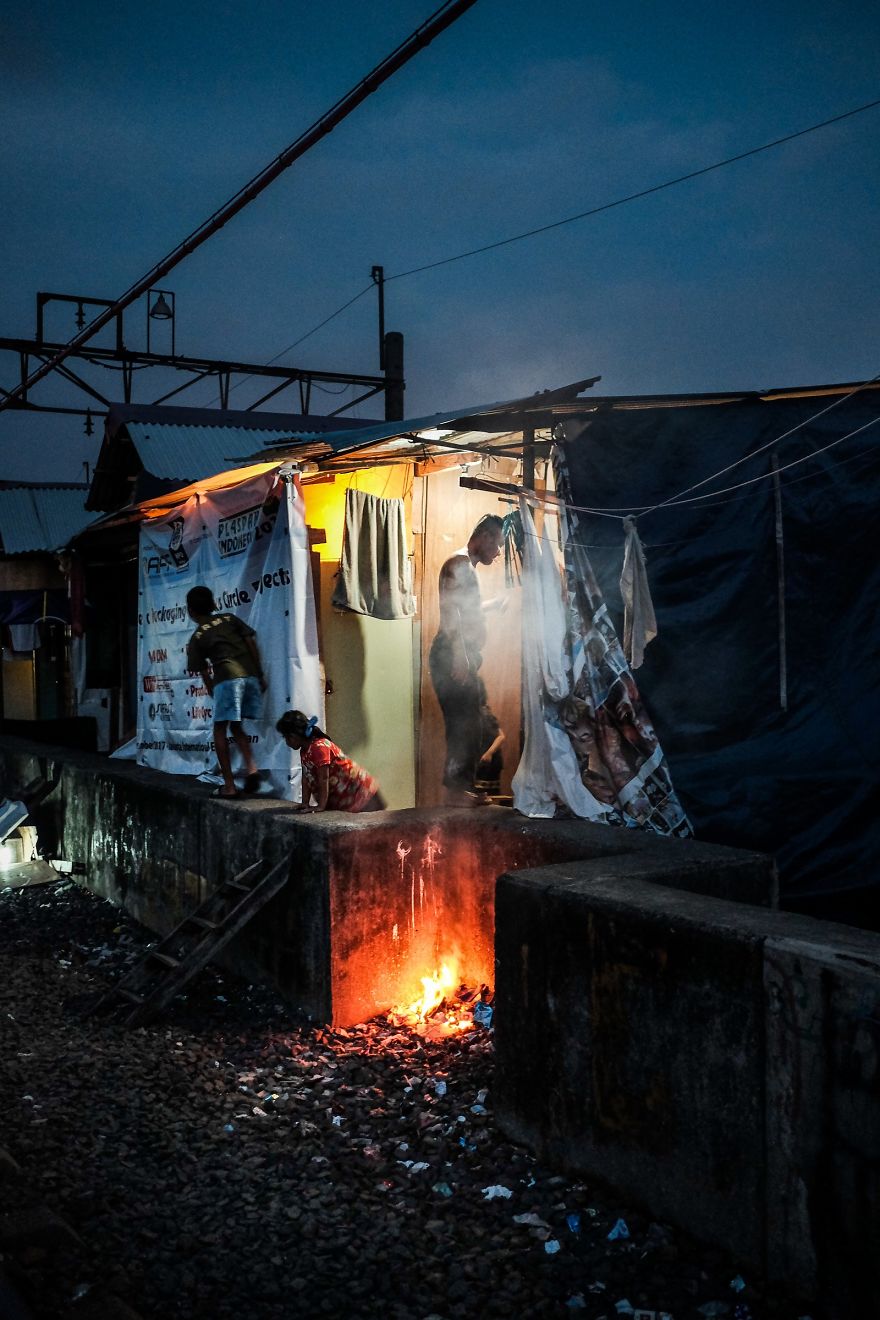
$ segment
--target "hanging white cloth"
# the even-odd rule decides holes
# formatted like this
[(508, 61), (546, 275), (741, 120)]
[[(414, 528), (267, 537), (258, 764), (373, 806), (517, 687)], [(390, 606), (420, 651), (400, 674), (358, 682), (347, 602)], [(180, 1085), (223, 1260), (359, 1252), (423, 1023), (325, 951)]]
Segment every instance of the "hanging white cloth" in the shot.
[(341, 564), (332, 600), (335, 607), (382, 619), (398, 619), (410, 617), (416, 612), (411, 583), (411, 568), (408, 555), (404, 502), (399, 499), (386, 499), (349, 488), (346, 492), (344, 532)]
[(522, 708), (524, 732), (524, 751), (512, 783), (514, 808), (529, 817), (552, 818), (561, 802), (580, 818), (602, 820), (608, 811), (584, 787), (570, 738), (548, 706), (570, 695), (566, 661), (567, 624), (560, 570), (547, 530), (547, 519), (539, 539), (529, 507), (521, 498), (520, 507), (524, 536), (522, 583)]
[(620, 580), (620, 588), (625, 608), (623, 649), (632, 669), (637, 669), (643, 662), (645, 648), (657, 634), (657, 625), (648, 581), (645, 557), (634, 520), (628, 518), (623, 521), (626, 536), (623, 565)]

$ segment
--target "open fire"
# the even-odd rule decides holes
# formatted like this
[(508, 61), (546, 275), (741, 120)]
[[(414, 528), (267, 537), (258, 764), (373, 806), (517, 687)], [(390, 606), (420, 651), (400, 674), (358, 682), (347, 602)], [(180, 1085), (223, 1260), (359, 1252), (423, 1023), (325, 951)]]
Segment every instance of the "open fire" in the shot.
[(459, 981), (456, 961), (443, 962), (438, 972), (420, 978), (423, 989), (422, 995), (408, 1005), (397, 1005), (388, 1012), (388, 1021), (394, 1026), (405, 1026), (428, 1039), (440, 1039), (472, 1030), (478, 1026), (487, 1028), (491, 1025), (493, 1013), (493, 994), (486, 984), (474, 990)]

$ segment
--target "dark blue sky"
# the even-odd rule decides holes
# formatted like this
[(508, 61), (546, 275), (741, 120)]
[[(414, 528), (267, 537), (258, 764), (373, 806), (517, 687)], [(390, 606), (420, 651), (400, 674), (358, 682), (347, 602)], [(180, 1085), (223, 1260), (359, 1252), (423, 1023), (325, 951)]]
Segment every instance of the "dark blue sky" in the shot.
[[(861, 2), (593, 5), (565, 0), (479, 0), (476, 6), (165, 281), (178, 296), (178, 347), (181, 352), (262, 361), (271, 357), (368, 283), (373, 262), (392, 273), (577, 212), (772, 139), (877, 97), (878, 10)], [(676, 392), (857, 379), (880, 371), (876, 341), (880, 109), (743, 163), (590, 220), (388, 286), (387, 324), (407, 335), (407, 414), (502, 398), (601, 373), (601, 392)], [(94, 3), (32, 5), (6, 0), (0, 55), (2, 254), (0, 334), (31, 335), (38, 288), (111, 297), (125, 289), (291, 141), (431, 12), (430, 0), (326, 3)], [(0, 413), (0, 478), (75, 479), (98, 451), (77, 418)], [(375, 303), (370, 294), (295, 351), (288, 361), (335, 370), (377, 371)], [(47, 328), (58, 339), (73, 334), (72, 315), (60, 308)], [(0, 385), (17, 382), (17, 359), (1, 354)], [(130, 312), (128, 342), (141, 343), (143, 311)], [(212, 390), (202, 383), (179, 401), (209, 404)], [(80, 403), (48, 383), (34, 397)], [(343, 399), (317, 394), (315, 411), (332, 411)], [(136, 398), (160, 394), (164, 381), (153, 376)], [(117, 393), (102, 370), (91, 378), (104, 393)], [(245, 405), (257, 395), (247, 384), (231, 396)]]

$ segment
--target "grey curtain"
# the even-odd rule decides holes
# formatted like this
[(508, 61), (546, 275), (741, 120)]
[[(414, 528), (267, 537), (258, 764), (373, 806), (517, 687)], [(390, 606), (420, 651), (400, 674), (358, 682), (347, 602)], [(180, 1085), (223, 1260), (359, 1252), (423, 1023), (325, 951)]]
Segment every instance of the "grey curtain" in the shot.
[(332, 602), (335, 607), (378, 618), (397, 619), (411, 617), (415, 612), (403, 501), (399, 499), (384, 499), (349, 488), (346, 493), (346, 501), (342, 557)]

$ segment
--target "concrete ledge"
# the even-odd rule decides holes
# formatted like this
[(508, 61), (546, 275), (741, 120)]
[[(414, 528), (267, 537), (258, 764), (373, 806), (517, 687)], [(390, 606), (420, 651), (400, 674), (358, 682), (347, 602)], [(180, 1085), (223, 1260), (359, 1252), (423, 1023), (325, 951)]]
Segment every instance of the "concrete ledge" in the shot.
[(820, 1293), (829, 1316), (841, 1320), (880, 1312), (880, 1280), (876, 1252), (880, 1139), (880, 936), (667, 887), (660, 873), (647, 878), (642, 857), (632, 856), (524, 871), (499, 878), (496, 894), (498, 1116), (503, 1130), (559, 1166), (602, 1178), (663, 1216), (812, 1296)]
[(592, 859), (612, 868), (628, 857), (637, 873), (659, 877), (661, 884), (769, 905), (775, 901), (775, 870), (767, 857), (576, 821), (527, 820), (508, 810), (411, 810), (352, 816), (340, 812), (301, 817), (280, 800), (212, 800), (205, 785), (98, 756), (1, 739), (0, 752), (8, 777), (24, 782), (35, 777), (48, 758), (62, 766), (59, 786), (38, 811), (40, 833), (59, 838), (59, 855), (85, 867), (84, 882), (159, 933), (166, 933), (226, 878), (263, 856), (272, 865), (286, 858), (290, 868), (289, 884), (224, 951), (219, 961), (250, 979), (270, 980), (295, 1013), (313, 1020), (349, 1025), (421, 993), (420, 979), (449, 958), (457, 958), (460, 975), (472, 984), (494, 979), (494, 881), (503, 871), (580, 858)]

